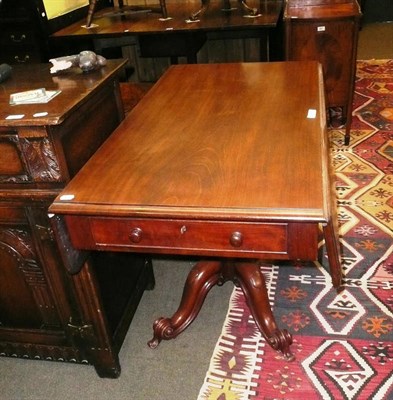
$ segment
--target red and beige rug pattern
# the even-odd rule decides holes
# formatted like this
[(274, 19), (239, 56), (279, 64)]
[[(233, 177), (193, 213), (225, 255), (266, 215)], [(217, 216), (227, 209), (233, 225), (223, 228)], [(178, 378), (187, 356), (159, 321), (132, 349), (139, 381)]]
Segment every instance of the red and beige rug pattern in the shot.
[[(197, 400), (320, 400), (393, 400), (393, 96), (393, 60), (358, 61), (354, 105), (354, 116), (349, 147), (344, 145), (344, 130), (331, 130), (332, 156), (335, 171), (338, 212), (345, 278), (345, 290), (339, 295), (332, 287), (325, 255), (322, 264), (316, 263), (268, 265), (260, 264), (267, 281), (269, 297), (278, 325), (292, 332), (294, 339), (292, 350), (297, 359), (291, 363), (282, 358), (266, 344), (256, 328), (240, 289), (235, 288), (231, 297), (226, 320)], [(321, 242), (321, 252), (325, 248)]]

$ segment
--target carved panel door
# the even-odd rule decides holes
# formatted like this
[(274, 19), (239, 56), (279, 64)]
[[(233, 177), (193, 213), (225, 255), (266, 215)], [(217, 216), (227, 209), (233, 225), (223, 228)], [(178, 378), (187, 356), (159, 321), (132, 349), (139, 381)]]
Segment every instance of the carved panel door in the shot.
[[(65, 282), (66, 277), (59, 275), (59, 268), (55, 267), (59, 260), (58, 253), (50, 231), (48, 218), (46, 210), (49, 205), (48, 201), (35, 203), (28, 199), (8, 201), (3, 199), (0, 203), (0, 353), (6, 355), (14, 354), (20, 357), (39, 358), (56, 358), (53, 351), (43, 346), (33, 346), (37, 344), (50, 343), (54, 346), (73, 346), (65, 331), (68, 322), (73, 312), (69, 306)], [(76, 352), (72, 351), (67, 356), (62, 351), (58, 358), (65, 359), (76, 356)]]
[[(34, 241), (31, 230), (26, 220), (23, 222), (23, 209), (17, 209), (9, 207), (7, 209), (22, 217), (20, 223), (9, 226), (0, 224), (0, 323), (0, 327), (13, 328), (34, 328), (38, 329), (44, 325), (59, 326), (60, 322), (57, 314), (53, 307), (53, 301), (41, 266), (34, 247)], [(8, 207), (1, 206), (2, 214)]]

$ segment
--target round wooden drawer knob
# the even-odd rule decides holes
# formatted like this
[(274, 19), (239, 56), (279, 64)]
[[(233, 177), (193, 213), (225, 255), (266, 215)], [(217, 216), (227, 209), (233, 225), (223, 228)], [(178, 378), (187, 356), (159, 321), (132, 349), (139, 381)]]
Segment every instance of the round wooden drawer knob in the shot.
[(129, 236), (131, 241), (134, 243), (139, 243), (141, 241), (142, 237), (142, 233), (143, 233), (141, 228), (134, 228), (131, 232)]
[(243, 243), (243, 236), (241, 232), (233, 232), (230, 238), (230, 242), (233, 247), (240, 247)]

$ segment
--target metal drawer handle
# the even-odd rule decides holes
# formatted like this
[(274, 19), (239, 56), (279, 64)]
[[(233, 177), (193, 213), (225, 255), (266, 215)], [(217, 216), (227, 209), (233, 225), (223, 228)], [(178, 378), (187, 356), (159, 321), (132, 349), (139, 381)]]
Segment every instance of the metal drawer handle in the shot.
[(243, 235), (241, 232), (235, 231), (237, 232), (233, 232), (230, 238), (230, 242), (233, 247), (240, 247), (243, 243)]
[(16, 62), (20, 63), (24, 63), (28, 62), (30, 58), (29, 55), (25, 55), (24, 58), (25, 59), (20, 59), (19, 56), (15, 56), (14, 59)]
[(25, 34), (21, 34), (18, 40), (15, 36), (15, 35), (12, 34), (10, 37), (13, 42), (19, 43), (25, 40), (26, 39), (26, 35)]
[(132, 230), (129, 236), (130, 240), (134, 243), (138, 243), (141, 241), (143, 232), (141, 228), (137, 227)]

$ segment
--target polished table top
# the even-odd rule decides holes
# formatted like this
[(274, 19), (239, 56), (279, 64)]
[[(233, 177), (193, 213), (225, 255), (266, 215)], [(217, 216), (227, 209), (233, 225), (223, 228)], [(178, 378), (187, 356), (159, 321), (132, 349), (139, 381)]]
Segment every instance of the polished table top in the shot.
[(230, 13), (222, 11), (222, 1), (212, 1), (206, 14), (202, 16), (198, 22), (187, 22), (191, 13), (199, 9), (201, 3), (195, 0), (181, 1), (167, 0), (168, 20), (162, 20), (161, 15), (157, 12), (129, 14), (113, 16), (113, 11), (118, 9), (106, 9), (98, 11), (94, 16), (91, 27), (87, 29), (83, 26), (87, 22), (83, 20), (73, 24), (53, 34), (51, 38), (76, 37), (74, 36), (108, 37), (140, 34), (147, 33), (178, 32), (183, 31), (188, 32), (197, 31), (258, 29), (269, 27), (275, 27), (281, 15), (283, 4), (283, 0), (255, 0), (248, 2), (250, 6), (258, 7), (260, 14), (257, 18), (243, 17), (244, 13), (237, 2), (233, 0), (231, 6), (238, 8)]
[(324, 100), (320, 67), (314, 62), (240, 63), (172, 66), (141, 101), (56, 200), (51, 208), (51, 212), (63, 214), (204, 219), (256, 221), (265, 220), (307, 221), (324, 222), (330, 219), (329, 200), (331, 196), (328, 176), (327, 141), (325, 129)]

